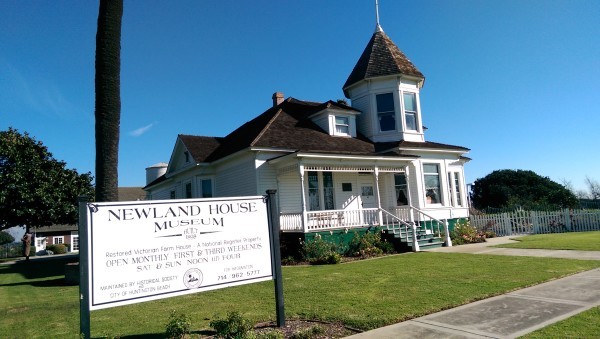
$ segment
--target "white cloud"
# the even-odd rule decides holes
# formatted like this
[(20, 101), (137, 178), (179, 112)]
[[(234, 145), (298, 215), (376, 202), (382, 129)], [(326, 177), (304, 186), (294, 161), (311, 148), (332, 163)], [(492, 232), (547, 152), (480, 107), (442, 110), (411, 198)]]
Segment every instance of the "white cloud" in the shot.
[(152, 128), (156, 123), (152, 123), (134, 130), (129, 133), (129, 135), (136, 137), (138, 137), (142, 135)]

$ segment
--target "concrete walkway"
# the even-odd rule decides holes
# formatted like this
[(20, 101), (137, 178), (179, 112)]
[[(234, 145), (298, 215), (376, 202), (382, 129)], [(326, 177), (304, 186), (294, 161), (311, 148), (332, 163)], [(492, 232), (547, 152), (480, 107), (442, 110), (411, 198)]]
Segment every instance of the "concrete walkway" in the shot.
[[(570, 276), (465, 305), (407, 321), (354, 335), (347, 338), (515, 338), (569, 317), (596, 306), (600, 306), (600, 268)], [(429, 251), (443, 252), (522, 256), (552, 257), (594, 260), (600, 260), (600, 251), (593, 252), (585, 251), (563, 251), (522, 249), (506, 249), (489, 247), (497, 244), (514, 242), (507, 237), (491, 238), (485, 243), (440, 248)]]

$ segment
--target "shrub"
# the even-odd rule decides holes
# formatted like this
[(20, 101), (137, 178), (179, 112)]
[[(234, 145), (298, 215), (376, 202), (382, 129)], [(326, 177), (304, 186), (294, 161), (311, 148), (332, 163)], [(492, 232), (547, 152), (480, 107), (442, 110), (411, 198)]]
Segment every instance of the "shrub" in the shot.
[(177, 312), (173, 310), (170, 315), (169, 320), (166, 326), (165, 333), (166, 337), (171, 339), (180, 338), (185, 338), (190, 332), (191, 322), (189, 317), (184, 314)]
[(325, 330), (323, 327), (324, 326), (316, 325), (305, 329), (296, 331), (291, 335), (290, 339), (309, 339), (314, 338), (320, 335), (324, 334)]
[(381, 239), (381, 232), (378, 228), (372, 232), (368, 232), (361, 236), (356, 231), (349, 244), (348, 251), (345, 253), (349, 256), (365, 258), (380, 256), (386, 253), (394, 253), (394, 248), (392, 244)]
[(253, 330), (254, 325), (249, 319), (245, 318), (237, 311), (232, 311), (234, 312), (229, 312), (226, 319), (217, 319), (210, 322), (209, 325), (212, 328), (217, 332), (217, 337), (222, 338), (237, 338), (241, 339), (246, 338), (252, 338), (255, 336)]
[(46, 250), (51, 251), (55, 254), (63, 254), (67, 253), (67, 249), (65, 245), (63, 244), (54, 244), (52, 245), (48, 245), (46, 246)]
[(454, 228), (450, 234), (451, 238), (453, 244), (457, 245), (475, 243), (485, 242), (486, 238), (490, 238), (495, 237), (495, 233), (493, 231), (489, 230), (478, 231), (475, 227), (471, 226), (469, 220), (463, 220), (458, 222), (457, 222)]
[(304, 259), (311, 264), (336, 264), (341, 262), (341, 256), (338, 252), (338, 247), (335, 243), (324, 240), (321, 236), (317, 234), (314, 239), (302, 243), (302, 247)]

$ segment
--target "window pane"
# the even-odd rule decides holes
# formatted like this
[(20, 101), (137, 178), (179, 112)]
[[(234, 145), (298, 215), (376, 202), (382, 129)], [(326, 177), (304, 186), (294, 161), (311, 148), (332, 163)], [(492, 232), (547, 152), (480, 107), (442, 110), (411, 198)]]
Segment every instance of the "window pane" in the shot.
[(454, 175), (455, 183), (456, 201), (456, 202), (458, 206), (462, 206), (461, 191), (459, 175), (459, 172), (455, 172)]
[(347, 126), (343, 126), (337, 125), (336, 128), (336, 133), (341, 134), (349, 134), (349, 127)]
[(308, 179), (309, 189), (318, 189), (318, 173), (316, 172), (308, 172)]
[(186, 183), (185, 188), (186, 194), (186, 198), (188, 198), (188, 199), (192, 197), (192, 184), (190, 183)]
[(404, 174), (396, 174), (394, 175), (395, 185), (395, 194), (397, 202), (397, 206), (407, 205), (408, 203), (406, 178)]
[(203, 179), (201, 183), (202, 187), (202, 197), (211, 197), (213, 196), (212, 189), (212, 180), (210, 179), (205, 179), (204, 181)]
[(404, 93), (403, 97), (404, 99), (404, 105), (405, 111), (409, 111), (416, 112), (416, 98), (414, 93)]
[(438, 169), (438, 165), (436, 164), (423, 164), (423, 169), (424, 173), (439, 173)]
[(335, 120), (336, 124), (339, 124), (348, 125), (348, 118), (346, 117), (337, 117), (336, 115)]
[(416, 115), (413, 113), (405, 113), (406, 126), (407, 130), (417, 130)]
[(393, 113), (387, 113), (379, 115), (380, 131), (388, 131), (395, 130), (395, 114)]
[(377, 108), (377, 112), (387, 112), (394, 111), (394, 105), (393, 94), (391, 93), (386, 93), (384, 94), (380, 94), (376, 95)]
[(320, 210), (320, 204), (318, 176), (318, 172), (308, 172), (308, 182), (309, 190), (308, 188), (309, 198), (309, 210)]

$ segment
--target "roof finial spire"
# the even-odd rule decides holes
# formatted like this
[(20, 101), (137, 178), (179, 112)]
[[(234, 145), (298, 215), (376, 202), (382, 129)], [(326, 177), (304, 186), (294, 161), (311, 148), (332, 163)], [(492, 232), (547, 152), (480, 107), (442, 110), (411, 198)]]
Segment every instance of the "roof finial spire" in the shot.
[(375, 4), (376, 20), (376, 32), (380, 32), (383, 31), (383, 30), (380, 25), (379, 20), (379, 11), (378, 0), (375, 0)]

